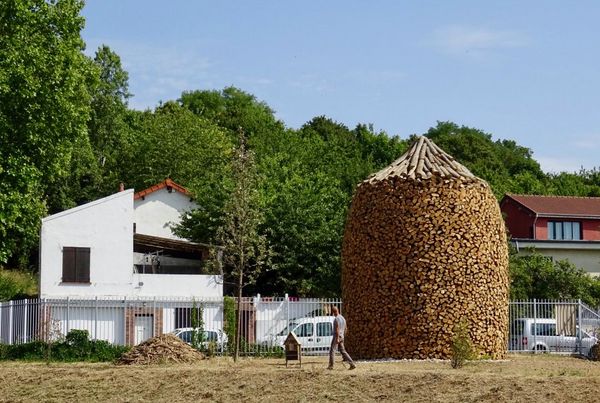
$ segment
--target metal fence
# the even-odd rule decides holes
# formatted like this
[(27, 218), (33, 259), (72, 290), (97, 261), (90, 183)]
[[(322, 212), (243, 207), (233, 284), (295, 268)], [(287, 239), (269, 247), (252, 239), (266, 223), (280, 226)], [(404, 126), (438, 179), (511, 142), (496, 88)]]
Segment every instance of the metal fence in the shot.
[(511, 301), (509, 309), (509, 352), (541, 352), (588, 355), (591, 347), (597, 342), (600, 335), (600, 315), (579, 300), (569, 301), (535, 300), (526, 301)]
[[(158, 334), (172, 333), (189, 342), (194, 328), (200, 327), (204, 329), (205, 348), (211, 341), (217, 353), (224, 353), (232, 349), (237, 301), (228, 297), (213, 299), (146, 299), (112, 298), (78, 299), (73, 298), (51, 299), (28, 299), (0, 303), (0, 343), (16, 344), (39, 340), (58, 340), (74, 329), (87, 330), (91, 339), (105, 340), (114, 344), (132, 346)], [(259, 355), (279, 351), (289, 331), (294, 331), (306, 352), (319, 354), (327, 352), (332, 336), (332, 324), (331, 307), (335, 305), (342, 311), (342, 300), (336, 299), (264, 298), (259, 295), (251, 298), (243, 298), (240, 302), (241, 334), (241, 353)], [(587, 355), (600, 334), (600, 315), (579, 301), (528, 300), (510, 302), (508, 348), (509, 352), (540, 352), (582, 354)]]
[[(105, 340), (113, 344), (133, 346), (153, 336), (173, 332), (185, 341), (191, 341), (192, 332), (199, 328), (204, 329), (204, 347), (213, 341), (216, 352), (224, 353), (232, 348), (237, 300), (232, 298), (202, 299), (161, 299), (102, 298), (86, 299), (67, 298), (27, 299), (0, 303), (0, 343), (17, 344), (38, 340), (58, 340), (74, 329), (86, 330), (91, 339)], [(335, 305), (342, 309), (341, 300), (335, 299), (264, 298), (258, 297), (242, 298), (239, 305), (241, 325), (241, 354), (261, 354), (279, 351), (289, 330), (294, 330), (307, 352), (320, 353), (326, 352), (331, 341), (332, 325), (331, 307)]]

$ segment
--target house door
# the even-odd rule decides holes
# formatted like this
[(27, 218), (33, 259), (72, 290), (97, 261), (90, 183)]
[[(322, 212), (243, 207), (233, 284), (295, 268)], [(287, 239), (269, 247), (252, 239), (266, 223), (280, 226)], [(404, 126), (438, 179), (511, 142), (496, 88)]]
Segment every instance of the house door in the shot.
[(134, 344), (137, 345), (148, 339), (152, 337), (153, 321), (153, 316), (148, 315), (140, 316), (136, 315), (134, 325)]

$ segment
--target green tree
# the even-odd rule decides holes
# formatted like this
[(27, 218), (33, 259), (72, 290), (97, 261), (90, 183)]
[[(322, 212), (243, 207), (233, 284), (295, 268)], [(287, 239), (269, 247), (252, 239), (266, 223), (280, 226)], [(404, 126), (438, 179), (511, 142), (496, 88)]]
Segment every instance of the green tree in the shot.
[(488, 182), (498, 199), (502, 198), (505, 193), (517, 193), (529, 190), (537, 191), (543, 189), (546, 178), (538, 163), (533, 159), (531, 150), (518, 145), (513, 141), (503, 140), (493, 141), (491, 135), (480, 130), (463, 126), (459, 126), (451, 122), (438, 122), (437, 126), (429, 129), (425, 135), (464, 165), (474, 174)]
[(93, 79), (91, 64), (83, 53), (84, 43), (79, 35), (85, 21), (79, 14), (84, 4), (79, 0), (7, 0), (0, 3), (0, 115), (0, 263), (6, 263), (12, 256), (14, 264), (25, 265), (30, 248), (36, 244), (40, 220), (46, 209), (44, 202), (52, 209), (61, 207), (50, 191), (66, 181), (71, 167), (75, 142), (85, 141), (89, 107), (88, 85)]
[(320, 172), (302, 174), (292, 173), (285, 180), (268, 182), (271, 188), (264, 192), (270, 196), (266, 210), (265, 225), (268, 229), (273, 251), (272, 263), (274, 267), (261, 275), (259, 292), (268, 295), (286, 292), (302, 296), (332, 297), (340, 294), (340, 263), (341, 241), (349, 195), (342, 190), (339, 181)]
[(256, 97), (237, 88), (230, 86), (220, 91), (212, 90), (200, 90), (183, 92), (179, 101), (183, 106), (197, 115), (209, 120), (224, 128), (229, 130), (232, 139), (236, 139), (240, 127), (248, 139), (249, 146), (253, 148), (270, 146), (262, 141), (270, 138), (272, 133), (280, 133), (285, 129), (282, 122), (275, 118), (273, 110), (265, 103), (257, 100)]
[(241, 332), (241, 304), (243, 288), (248, 285), (254, 283), (266, 262), (269, 252), (266, 236), (260, 233), (260, 228), (264, 218), (261, 209), (258, 189), (259, 177), (256, 167), (253, 153), (246, 148), (244, 133), (240, 132), (239, 144), (234, 153), (232, 164), (232, 176), (234, 185), (231, 193), (224, 206), (223, 213), (223, 224), (218, 228), (216, 237), (222, 256), (222, 270), (223, 278), (231, 281), (234, 286), (237, 298), (236, 321), (236, 337), (234, 351), (234, 362), (238, 359), (239, 355)]
[(118, 183), (124, 180), (122, 160), (129, 158), (125, 154), (131, 150), (131, 133), (127, 124), (128, 110), (127, 111), (128, 99), (133, 95), (129, 92), (128, 73), (122, 67), (120, 57), (107, 46), (102, 44), (96, 52), (93, 63), (98, 73), (99, 79), (96, 86), (92, 87), (91, 114), (88, 124), (89, 137), (93, 150), (95, 160), (98, 166), (99, 182), (93, 188), (99, 196), (112, 193), (117, 189)]
[(549, 175), (547, 189), (548, 194), (564, 196), (600, 197), (600, 176), (596, 169), (588, 170), (581, 169), (578, 173), (569, 173), (565, 172), (557, 173), (553, 173)]
[(212, 123), (173, 102), (168, 102), (153, 112), (149, 111), (132, 116), (130, 127), (134, 134), (130, 152), (124, 152), (130, 159), (124, 157), (122, 163), (129, 168), (123, 173), (126, 184), (137, 189), (142, 189), (161, 181), (168, 177), (188, 188), (192, 193), (199, 209), (183, 217), (183, 223), (174, 230), (180, 236), (200, 242), (210, 243), (214, 241), (215, 232), (220, 223), (221, 211), (231, 185), (230, 160), (233, 144), (226, 132)]
[(511, 287), (510, 292), (511, 299), (580, 299), (587, 304), (593, 307), (600, 306), (600, 280), (590, 276), (582, 269), (578, 268), (567, 260), (554, 261), (538, 252), (532, 251), (530, 255), (522, 256), (518, 255), (512, 251), (510, 259)]

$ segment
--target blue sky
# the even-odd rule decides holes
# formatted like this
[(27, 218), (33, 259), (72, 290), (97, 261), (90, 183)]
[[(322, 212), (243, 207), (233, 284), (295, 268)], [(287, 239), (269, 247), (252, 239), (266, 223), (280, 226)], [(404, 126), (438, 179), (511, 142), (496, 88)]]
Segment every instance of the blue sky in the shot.
[(159, 102), (178, 98), (183, 90), (220, 89), (233, 84), (267, 103), (288, 126), (297, 128), (315, 116), (324, 115), (352, 127), (358, 123), (372, 123), (376, 129), (404, 138), (414, 133), (421, 134), (438, 122), (448, 120), (483, 130), (497, 139), (512, 139), (534, 151), (534, 156), (546, 171), (572, 171), (600, 166), (600, 1), (375, 1), (223, 1), (88, 0), (83, 12), (87, 21), (83, 36), (91, 56), (100, 44), (106, 44), (119, 54), (130, 76), (131, 106), (137, 109), (154, 108)]

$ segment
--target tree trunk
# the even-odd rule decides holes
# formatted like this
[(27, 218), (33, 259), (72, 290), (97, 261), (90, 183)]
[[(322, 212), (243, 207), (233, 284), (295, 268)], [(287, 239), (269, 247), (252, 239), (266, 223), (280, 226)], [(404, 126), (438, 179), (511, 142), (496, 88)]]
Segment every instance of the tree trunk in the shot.
[(236, 317), (236, 321), (237, 325), (236, 326), (235, 345), (234, 362), (236, 362), (239, 356), (240, 345), (241, 331), (241, 311), (242, 289), (243, 279), (241, 274), (240, 274), (237, 287), (237, 302)]

